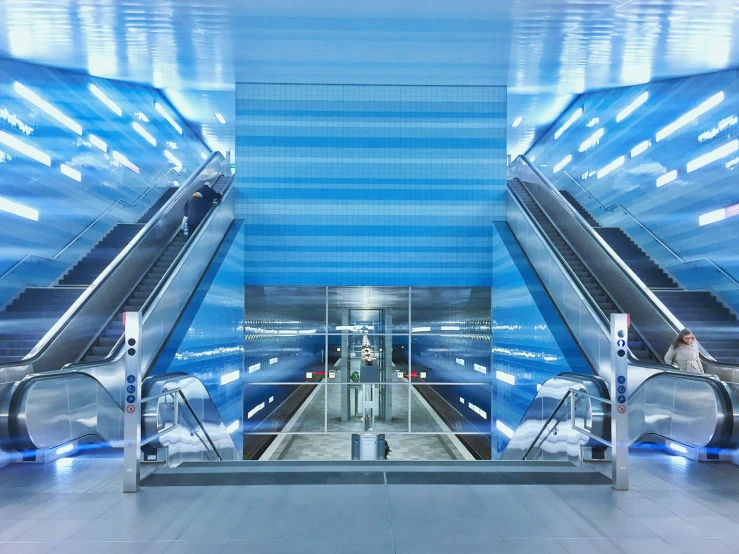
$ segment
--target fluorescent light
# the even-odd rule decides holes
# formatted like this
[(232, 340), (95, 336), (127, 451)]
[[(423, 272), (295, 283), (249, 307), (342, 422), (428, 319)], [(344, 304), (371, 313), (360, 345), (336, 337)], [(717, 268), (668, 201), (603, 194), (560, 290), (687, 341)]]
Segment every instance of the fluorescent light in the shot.
[(227, 433), (232, 434), (238, 430), (240, 425), (240, 421), (236, 420), (226, 427)]
[(134, 164), (127, 159), (124, 155), (117, 151), (113, 151), (113, 158), (119, 163), (125, 166), (135, 173), (139, 175), (139, 168)]
[(726, 217), (726, 208), (722, 208), (717, 210), (704, 214), (699, 217), (699, 225), (702, 226), (716, 222), (724, 220)]
[(278, 362), (278, 358), (276, 357), (274, 358), (269, 359), (269, 364), (272, 365), (276, 364)]
[(65, 164), (60, 164), (60, 170), (62, 174), (78, 182), (81, 182), (81, 174), (79, 171), (72, 168)]
[(82, 127), (76, 122), (64, 114), (55, 107), (48, 103), (22, 84), (16, 81), (13, 86), (14, 90), (19, 94), (47, 113), (49, 115), (79, 135), (82, 135)]
[(220, 385), (226, 385), (233, 382), (238, 381), (240, 376), (240, 371), (236, 370), (225, 374), (220, 377)]
[(459, 331), (461, 327), (457, 326), (441, 326), (441, 330), (444, 331)]
[(313, 373), (311, 372), (306, 372), (305, 377), (307, 379), (312, 379), (313, 377)]
[(509, 427), (503, 423), (499, 420), (496, 420), (496, 428), (508, 438), (512, 438), (514, 434), (514, 431)]
[(630, 150), (630, 158), (633, 158), (647, 150), (652, 144), (650, 140), (645, 140)]
[(36, 210), (4, 198), (0, 197), (0, 210), (9, 213), (35, 221), (38, 221), (39, 212)]
[(137, 122), (133, 122), (132, 125), (133, 129), (136, 131), (144, 138), (153, 146), (157, 145), (156, 139), (149, 133)]
[(183, 168), (182, 167), (182, 164), (180, 160), (172, 154), (169, 150), (165, 150), (164, 153), (165, 157), (173, 164), (179, 169)]
[(270, 396), (272, 397), (269, 397), (269, 399), (268, 403), (272, 403), (274, 400), (274, 396)]
[(163, 106), (159, 103), (155, 101), (155, 107), (156, 111), (160, 113), (170, 124), (181, 136), (183, 134), (182, 127), (177, 123)]
[(51, 167), (51, 159), (49, 155), (29, 145), (4, 131), (0, 131), (0, 142), (28, 157), (33, 159), (47, 166)]
[(600, 128), (592, 135), (582, 143), (579, 148), (579, 152), (583, 152), (591, 148), (597, 144), (604, 134), (604, 129)]
[(607, 175), (614, 170), (621, 166), (625, 161), (625, 156), (621, 156), (615, 160), (601, 169), (597, 173), (597, 178), (599, 179)]
[(207, 156), (205, 152), (201, 152), (200, 154), (202, 159), (205, 160), (207, 159)]
[(248, 368), (248, 373), (250, 373), (250, 374), (257, 371), (261, 369), (261, 363), (255, 363), (257, 364), (250, 365)]
[(520, 116), (516, 118), (512, 124), (512, 127), (516, 128), (517, 127), (520, 125), (524, 118)]
[(465, 360), (461, 358), (456, 358), (456, 364), (464, 366), (465, 364)]
[(98, 137), (90, 133), (89, 138), (89, 139), (92, 145), (93, 145), (102, 151), (107, 153), (107, 144), (102, 140)]
[(263, 402), (253, 408), (248, 412), (247, 417), (249, 419), (254, 416), (254, 415), (265, 407), (265, 403)]
[(465, 399), (463, 397), (459, 397), (460, 404), (461, 403), (465, 404), (463, 403), (465, 403)]
[(112, 111), (118, 115), (119, 117), (122, 116), (122, 111), (120, 107), (114, 102), (100, 89), (94, 84), (90, 84), (89, 89), (92, 93)]
[(677, 170), (673, 170), (661, 176), (656, 179), (656, 187), (660, 187), (671, 182), (675, 180), (677, 176)]
[(583, 108), (578, 108), (562, 126), (555, 132), (554, 136), (554, 140), (557, 140), (583, 113)]
[(473, 367), (474, 371), (485, 374), (487, 374), (487, 367), (479, 364), (473, 364)]
[(416, 333), (425, 332), (429, 332), (431, 331), (431, 327), (415, 327), (417, 328), (412, 328), (412, 332)]
[(138, 112), (134, 114), (134, 117), (140, 121), (147, 123), (150, 121), (148, 117), (142, 112)]
[(558, 172), (564, 167), (571, 162), (572, 158), (572, 154), (568, 154), (567, 156), (554, 166), (553, 171), (555, 174)]
[(627, 117), (640, 106), (646, 102), (649, 97), (649, 93), (645, 91), (632, 102), (625, 108), (620, 112), (616, 115), (616, 122), (620, 122)]
[(688, 449), (685, 447), (679, 444), (673, 442), (669, 442), (671, 443), (668, 443), (668, 447), (673, 450), (681, 453), (686, 454), (688, 453)]
[(307, 335), (310, 334), (314, 334), (318, 331), (315, 329), (312, 329), (308, 330), (302, 330), (298, 331), (299, 334), (303, 334)]
[(669, 125), (657, 132), (656, 137), (656, 141), (659, 142), (671, 134), (697, 118), (722, 102), (724, 98), (724, 92), (721, 91), (708, 99), (695, 108), (686, 113)]
[(216, 113), (214, 114), (217, 120), (222, 124), (226, 124), (226, 120), (223, 115), (219, 113)]
[(586, 127), (590, 128), (594, 127), (599, 124), (599, 118), (595, 117), (596, 118), (592, 118), (586, 123)]
[(510, 385), (515, 386), (516, 382), (515, 376), (511, 374), (501, 371), (496, 371), (496, 379)]
[(739, 139), (735, 139), (695, 159), (688, 162), (686, 169), (688, 173), (690, 173), (707, 165), (732, 153), (739, 149)]
[(71, 443), (61, 447), (56, 450), (56, 455), (62, 455), (71, 452), (75, 446)]

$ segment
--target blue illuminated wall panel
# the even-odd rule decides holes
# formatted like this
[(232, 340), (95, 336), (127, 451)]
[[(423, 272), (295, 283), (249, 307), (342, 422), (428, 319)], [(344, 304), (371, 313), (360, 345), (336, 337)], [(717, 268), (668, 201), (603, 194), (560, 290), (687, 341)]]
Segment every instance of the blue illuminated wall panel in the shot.
[[(712, 288), (739, 311), (739, 286), (700, 258), (708, 258), (739, 281), (739, 186), (739, 76), (736, 71), (723, 72), (581, 95), (529, 152), (535, 163), (558, 188), (570, 190), (603, 225), (623, 227), (634, 240), (688, 288)], [(554, 134), (581, 109), (582, 113), (555, 141)], [(570, 155), (571, 161), (554, 171)], [(602, 137), (588, 140), (601, 131)]]
[(505, 218), (506, 91), (504, 87), (430, 87), (325, 85), (236, 84), (236, 108), (238, 213), (246, 220), (246, 284), (337, 285), (490, 285), (492, 221)]
[[(26, 283), (47, 285), (83, 254), (118, 221), (133, 222), (142, 214), (164, 189), (157, 189), (145, 194), (153, 184), (164, 187), (186, 178), (203, 160), (208, 150), (157, 90), (127, 83), (94, 78), (84, 74), (0, 59), (0, 227), (4, 241), (0, 253), (0, 305)], [(182, 135), (155, 109), (155, 102), (182, 128)], [(156, 142), (156, 147), (134, 128), (134, 122)], [(94, 94), (93, 85), (111, 102), (110, 106)], [(49, 106), (60, 113), (64, 122), (49, 114)], [(6, 273), (27, 256), (32, 256), (29, 261)], [(8, 201), (30, 210), (15, 209)], [(80, 241), (71, 241), (87, 229)], [(88, 229), (103, 214), (103, 218)]]
[[(232, 436), (238, 449), (242, 449), (241, 423), (243, 414), (243, 388), (245, 375), (243, 368), (244, 346), (244, 299), (243, 276), (244, 243), (243, 222), (237, 220), (233, 224), (167, 342), (152, 371), (154, 375), (159, 374), (183, 372), (201, 379), (213, 399), (226, 426), (239, 422), (233, 429)], [(238, 372), (238, 378), (222, 385), (221, 377)]]

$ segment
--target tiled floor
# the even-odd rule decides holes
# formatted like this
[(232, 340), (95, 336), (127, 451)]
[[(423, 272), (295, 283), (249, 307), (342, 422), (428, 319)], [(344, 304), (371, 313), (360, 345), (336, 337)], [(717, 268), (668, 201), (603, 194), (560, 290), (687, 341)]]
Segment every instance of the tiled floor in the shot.
[(120, 476), (120, 458), (64, 459), (48, 466), (30, 465), (0, 468), (0, 553), (120, 553), (186, 552), (295, 553), (489, 553), (493, 552), (572, 553), (739, 553), (739, 467), (721, 464), (699, 464), (680, 458), (636, 452), (632, 458), (632, 491), (616, 493), (607, 486), (448, 486), (371, 485), (145, 488), (136, 496), (108, 491)]
[[(340, 417), (341, 385), (330, 385), (326, 394), (326, 386), (320, 385), (303, 412), (297, 417), (290, 429), (294, 433), (323, 431), (326, 423), (329, 433), (345, 433), (334, 435), (291, 435), (279, 438), (280, 444), (267, 459), (312, 461), (321, 460), (351, 460), (351, 446), (349, 433), (362, 433), (361, 420), (342, 422)], [(392, 432), (408, 432), (408, 384), (398, 384), (391, 387), (393, 421), (376, 421), (374, 432), (384, 433), (392, 451), (387, 458), (393, 460), (420, 461), (424, 460), (437, 461), (465, 459), (459, 443), (444, 435), (403, 435)], [(411, 395), (412, 432), (449, 432), (447, 427), (440, 425), (432, 415), (428, 407), (416, 392)]]

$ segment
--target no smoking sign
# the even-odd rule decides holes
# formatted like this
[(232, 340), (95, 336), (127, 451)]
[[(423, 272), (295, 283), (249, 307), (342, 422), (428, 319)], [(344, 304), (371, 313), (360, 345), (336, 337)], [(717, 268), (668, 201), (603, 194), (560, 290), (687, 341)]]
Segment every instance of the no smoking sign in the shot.
[(127, 413), (131, 414), (135, 412), (135, 408), (136, 409), (134, 405), (128, 405), (126, 408)]
[(623, 414), (624, 413), (625, 413), (627, 408), (626, 407), (625, 405), (618, 405), (617, 409), (619, 413)]

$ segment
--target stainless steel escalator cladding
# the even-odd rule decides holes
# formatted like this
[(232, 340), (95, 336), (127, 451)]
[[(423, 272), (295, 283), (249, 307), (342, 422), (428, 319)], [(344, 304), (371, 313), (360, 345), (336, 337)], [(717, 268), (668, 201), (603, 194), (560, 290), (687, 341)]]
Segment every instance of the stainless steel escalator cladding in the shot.
[[(102, 442), (116, 447), (122, 438), (122, 411), (125, 387), (122, 340), (108, 358), (99, 362), (69, 364), (63, 369), (29, 375), (17, 383), (5, 386), (0, 405), (0, 433), (6, 444), (11, 443), (18, 451), (47, 450), (66, 443)], [(185, 432), (191, 437), (207, 434), (213, 436), (217, 449), (225, 459), (233, 459), (236, 449), (218, 414), (218, 410), (200, 381), (193, 377), (171, 379), (168, 375), (148, 377), (148, 373), (233, 222), (235, 213), (235, 192), (229, 170), (229, 178), (220, 203), (214, 207), (177, 256), (142, 308), (142, 373), (147, 387), (154, 391), (159, 383), (181, 382), (184, 395), (192, 394), (196, 414), (208, 431), (203, 434), (187, 414), (187, 410), (182, 410), (183, 424), (169, 439), (163, 439), (165, 447), (174, 449), (174, 457), (183, 460), (199, 460), (203, 458), (184, 437), (174, 438)], [(177, 224), (182, 219), (180, 205)]]
[(123, 303), (135, 287), (140, 277), (155, 261), (177, 232), (181, 223), (184, 205), (191, 195), (207, 181), (213, 181), (221, 174), (231, 176), (230, 166), (220, 153), (213, 153), (203, 163), (140, 231), (128, 245), (106, 268), (57, 322), (27, 356), (21, 362), (8, 362), (0, 364), (0, 382), (15, 382), (29, 374), (57, 370), (66, 364), (78, 360), (91, 345), (113, 314)]

